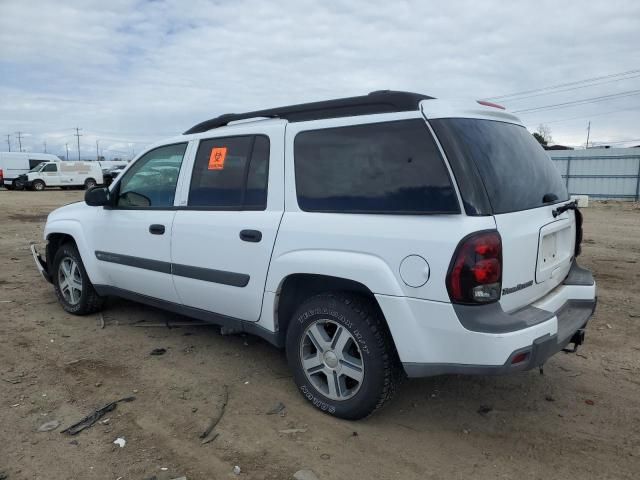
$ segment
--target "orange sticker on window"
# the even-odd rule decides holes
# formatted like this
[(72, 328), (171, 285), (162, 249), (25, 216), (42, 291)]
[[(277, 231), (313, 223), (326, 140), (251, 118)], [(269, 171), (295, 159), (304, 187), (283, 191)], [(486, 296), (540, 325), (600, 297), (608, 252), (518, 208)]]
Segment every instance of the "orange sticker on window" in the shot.
[(224, 164), (227, 152), (227, 147), (214, 147), (211, 151), (208, 166), (208, 170), (220, 170), (224, 169)]

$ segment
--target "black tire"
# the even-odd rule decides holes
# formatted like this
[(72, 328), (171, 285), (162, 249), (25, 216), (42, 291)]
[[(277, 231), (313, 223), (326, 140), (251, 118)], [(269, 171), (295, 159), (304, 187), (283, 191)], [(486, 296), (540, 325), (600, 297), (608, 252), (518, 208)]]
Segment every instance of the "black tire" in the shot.
[(33, 190), (38, 191), (44, 191), (46, 186), (44, 182), (40, 180), (34, 180), (32, 184), (32, 186)]
[[(365, 297), (347, 293), (340, 292), (317, 295), (308, 299), (298, 308), (288, 327), (286, 343), (287, 359), (297, 385), (303, 395), (313, 406), (326, 413), (345, 419), (354, 420), (367, 417), (385, 404), (394, 394), (402, 376), (399, 360), (388, 329), (381, 313), (373, 301)], [(316, 377), (309, 377), (302, 366), (306, 348), (314, 348), (315, 342), (309, 342), (307, 334), (317, 325), (323, 325), (323, 331), (332, 326), (337, 330), (341, 327), (350, 334), (351, 349), (357, 347), (357, 351), (352, 350), (362, 366), (362, 379), (352, 396), (341, 400), (330, 398), (331, 392), (322, 390), (322, 378), (330, 379), (324, 372), (329, 368), (326, 360)], [(335, 372), (335, 391), (350, 390), (341, 382), (355, 381)], [(337, 337), (335, 333), (326, 340), (334, 346)], [(326, 358), (326, 350), (324, 355), (312, 353), (313, 358)], [(340, 360), (335, 368), (344, 368)]]
[[(80, 255), (76, 247), (71, 243), (64, 243), (57, 251), (54, 257), (53, 266), (51, 273), (55, 292), (58, 299), (65, 311), (77, 315), (88, 315), (100, 311), (104, 304), (105, 298), (98, 295), (90, 281), (85, 269)], [(62, 279), (61, 274), (61, 264), (67, 260), (74, 262), (77, 266), (77, 272), (78, 276), (81, 280), (81, 292), (78, 297), (76, 292), (77, 303), (70, 301), (63, 291), (61, 284)]]
[(14, 179), (12, 183), (12, 190), (21, 191), (25, 189), (25, 186), (23, 182), (18, 179)]
[(97, 186), (96, 180), (92, 178), (87, 178), (84, 183), (84, 188), (87, 190), (91, 190), (89, 189), (93, 188)]

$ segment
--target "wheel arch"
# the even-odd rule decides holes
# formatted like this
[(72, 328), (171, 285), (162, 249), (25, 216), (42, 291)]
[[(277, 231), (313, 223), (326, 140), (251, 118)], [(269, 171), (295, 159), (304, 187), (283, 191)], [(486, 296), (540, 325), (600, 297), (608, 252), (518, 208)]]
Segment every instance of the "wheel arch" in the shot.
[(283, 278), (279, 286), (274, 307), (274, 322), (279, 335), (286, 336), (287, 329), (297, 308), (306, 300), (318, 294), (333, 292), (344, 292), (366, 298), (379, 312), (382, 319), (386, 323), (384, 315), (373, 292), (364, 284), (352, 279), (321, 274), (305, 273), (294, 273)]
[(59, 220), (52, 222), (48, 222), (45, 229), (45, 239), (47, 242), (46, 251), (47, 265), (49, 272), (51, 272), (53, 259), (57, 250), (66, 242), (72, 242), (77, 248), (88, 276), (93, 284), (108, 284), (104, 274), (99, 267), (94, 253), (86, 239), (79, 221), (73, 220)]

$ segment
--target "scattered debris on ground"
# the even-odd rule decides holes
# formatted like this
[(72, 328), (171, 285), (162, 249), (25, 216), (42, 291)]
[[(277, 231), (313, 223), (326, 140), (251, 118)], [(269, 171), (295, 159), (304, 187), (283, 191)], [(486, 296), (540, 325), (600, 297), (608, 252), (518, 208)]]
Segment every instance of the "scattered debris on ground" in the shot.
[(83, 430), (92, 426), (107, 413), (114, 410), (119, 402), (130, 402), (136, 399), (133, 395), (128, 397), (125, 397), (110, 403), (96, 410), (78, 422), (65, 429), (60, 433), (66, 433), (69, 435), (75, 435), (79, 433)]
[(126, 440), (122, 437), (118, 437), (112, 442), (122, 448), (126, 445)]
[(311, 470), (306, 469), (304, 470), (300, 470), (294, 473), (293, 478), (296, 480), (319, 480), (316, 474)]
[(272, 415), (279, 414), (285, 410), (285, 405), (281, 402), (279, 402), (276, 404), (270, 409), (265, 413), (268, 415)]
[(37, 428), (38, 432), (48, 432), (56, 429), (60, 426), (60, 422), (56, 420), (52, 420), (44, 423)]
[[(211, 419), (207, 427), (200, 435), (202, 445), (208, 443), (216, 439), (219, 433), (215, 433), (215, 436), (212, 436), (212, 432), (221, 420), (225, 412), (228, 403), (229, 397), (228, 385), (224, 385), (224, 390), (223, 399), (217, 415)], [(211, 434), (212, 437), (213, 438), (209, 438)]]
[(150, 353), (150, 355), (154, 356), (158, 356), (163, 355), (167, 352), (166, 348), (154, 348)]

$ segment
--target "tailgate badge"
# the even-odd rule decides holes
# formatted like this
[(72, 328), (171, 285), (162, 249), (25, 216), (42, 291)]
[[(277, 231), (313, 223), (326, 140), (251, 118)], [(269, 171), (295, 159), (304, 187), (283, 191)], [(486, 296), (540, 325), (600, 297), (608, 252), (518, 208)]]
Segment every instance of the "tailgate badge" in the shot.
[(502, 296), (507, 295), (524, 289), (529, 287), (533, 285), (533, 280), (523, 283), (521, 283), (513, 287), (506, 287), (502, 289)]

